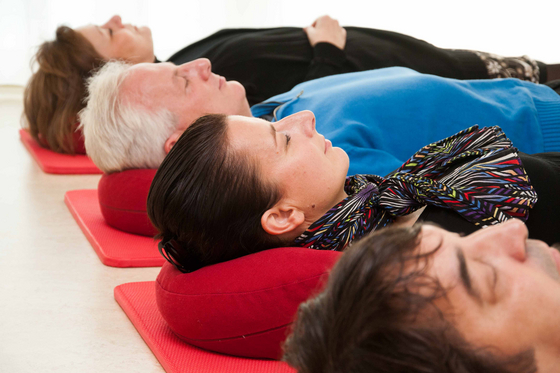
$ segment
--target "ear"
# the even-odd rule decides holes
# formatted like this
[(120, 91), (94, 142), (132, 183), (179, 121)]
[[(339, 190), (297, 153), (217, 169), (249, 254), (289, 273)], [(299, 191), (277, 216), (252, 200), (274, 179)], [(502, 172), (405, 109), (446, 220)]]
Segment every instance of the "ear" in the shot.
[(269, 234), (277, 236), (290, 233), (297, 229), (305, 220), (305, 216), (303, 212), (297, 208), (284, 206), (277, 204), (275, 206), (265, 212), (261, 218), (261, 224), (264, 230)]
[(184, 131), (185, 130), (177, 130), (165, 141), (164, 146), (164, 150), (167, 155), (178, 140)]

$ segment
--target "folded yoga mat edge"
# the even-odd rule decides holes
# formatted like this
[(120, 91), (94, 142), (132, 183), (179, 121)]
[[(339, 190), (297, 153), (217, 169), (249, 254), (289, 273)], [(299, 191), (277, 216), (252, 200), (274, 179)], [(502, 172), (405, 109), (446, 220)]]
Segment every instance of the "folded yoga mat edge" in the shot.
[[(159, 345), (152, 340), (147, 332), (147, 326), (143, 321), (137, 311), (133, 306), (124, 290), (125, 286), (132, 286), (137, 283), (129, 283), (115, 287), (114, 292), (114, 297), (144, 341), (148, 346), (158, 360), (166, 372), (177, 372), (178, 370), (175, 365), (168, 361), (169, 357)], [(152, 285), (155, 287), (155, 281)]]
[(44, 148), (39, 145), (31, 136), (27, 130), (21, 129), (19, 131), (20, 139), (24, 146), (41, 169), (43, 172), (51, 174), (103, 174), (86, 155), (76, 155), (60, 154)]
[(155, 297), (155, 281), (125, 283), (114, 288), (114, 296), (116, 300), (167, 373), (235, 373), (239, 372), (250, 373), (297, 373), (286, 364), (278, 361), (270, 360), (241, 358), (207, 351), (190, 345), (180, 339), (172, 332), (163, 319), (157, 308)]
[[(153, 240), (148, 237), (140, 236), (120, 231), (111, 227), (105, 223), (100, 210), (96, 189), (83, 189), (81, 190), (72, 190), (65, 193), (64, 201), (73, 217), (91, 245), (101, 261), (105, 265), (115, 267), (155, 267), (162, 266), (165, 260), (158, 252)], [(135, 239), (136, 244), (131, 242), (130, 245), (140, 245), (144, 248), (137, 255), (128, 257), (123, 256), (122, 252), (112, 249), (108, 245), (123, 245), (128, 239)], [(119, 235), (120, 241), (107, 240), (107, 235)], [(93, 214), (97, 221), (97, 225), (86, 219), (91, 219), (91, 216), (86, 216), (84, 209), (89, 215)], [(97, 238), (106, 238), (102, 244)], [(95, 230), (90, 229), (91, 225)]]

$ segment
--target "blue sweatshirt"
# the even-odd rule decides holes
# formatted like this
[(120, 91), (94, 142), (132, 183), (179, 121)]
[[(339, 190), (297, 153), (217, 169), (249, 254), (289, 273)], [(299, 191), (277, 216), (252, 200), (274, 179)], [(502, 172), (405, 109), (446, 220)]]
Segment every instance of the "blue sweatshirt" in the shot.
[(350, 159), (349, 175), (358, 174), (370, 174), (385, 175), (397, 168), (421, 147), (447, 137), (476, 124), (482, 127), (499, 125), (519, 150), (530, 154), (539, 152), (560, 151), (560, 96), (548, 87), (514, 79), (480, 80), (457, 80), (422, 74), (406, 68), (394, 67), (390, 68), (331, 76), (299, 84), (291, 90), (252, 107), (253, 117), (273, 117), (275, 121), (302, 110), (311, 110), (315, 114), (317, 131), (347, 152)]

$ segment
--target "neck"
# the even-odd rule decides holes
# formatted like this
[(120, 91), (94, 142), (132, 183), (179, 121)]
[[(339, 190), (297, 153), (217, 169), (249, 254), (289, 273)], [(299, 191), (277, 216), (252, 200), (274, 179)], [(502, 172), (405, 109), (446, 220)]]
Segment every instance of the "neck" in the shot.
[(248, 117), (253, 117), (248, 101), (246, 99), (244, 107), (242, 108), (241, 113), (240, 115)]

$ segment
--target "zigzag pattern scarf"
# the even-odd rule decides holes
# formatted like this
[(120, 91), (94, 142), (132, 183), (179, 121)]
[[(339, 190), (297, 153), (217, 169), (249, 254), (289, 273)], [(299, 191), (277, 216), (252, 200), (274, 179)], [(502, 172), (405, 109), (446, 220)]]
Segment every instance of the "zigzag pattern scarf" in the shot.
[(315, 249), (342, 251), (353, 241), (376, 229), (390, 225), (397, 217), (407, 215), (426, 205), (431, 205), (453, 210), (471, 223), (482, 226), (493, 225), (515, 217), (525, 221), (528, 217), (528, 211), (537, 201), (537, 195), (532, 186), (515, 148), (498, 126), (481, 128), (473, 126), (450, 137), (426, 146), (416, 153), (398, 169), (385, 177), (373, 175), (357, 175), (347, 178), (345, 188), (348, 197), (332, 208), (295, 240), (294, 245)]

